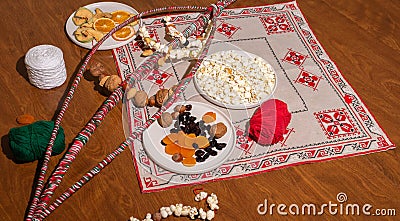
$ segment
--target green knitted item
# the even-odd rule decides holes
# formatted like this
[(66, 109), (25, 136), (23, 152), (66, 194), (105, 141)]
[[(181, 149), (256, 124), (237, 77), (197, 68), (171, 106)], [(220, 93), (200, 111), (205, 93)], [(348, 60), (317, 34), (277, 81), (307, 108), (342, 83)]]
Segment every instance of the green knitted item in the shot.
[[(31, 162), (43, 158), (54, 127), (54, 121), (37, 121), (37, 122), (24, 126), (15, 128), (11, 128), (9, 132), (9, 142), (11, 150), (14, 156), (16, 161), (21, 162)], [(60, 126), (59, 130), (52, 149), (52, 155), (57, 155), (63, 152), (65, 148), (65, 137), (63, 128)]]

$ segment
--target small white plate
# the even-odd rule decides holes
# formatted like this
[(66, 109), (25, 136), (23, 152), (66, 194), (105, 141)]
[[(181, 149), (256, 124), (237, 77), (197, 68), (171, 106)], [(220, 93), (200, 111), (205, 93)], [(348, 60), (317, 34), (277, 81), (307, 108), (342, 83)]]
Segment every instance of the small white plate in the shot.
[[(238, 104), (240, 105), (227, 104), (217, 100), (208, 95), (207, 91), (202, 90), (198, 84), (196, 74), (194, 77), (194, 84), (196, 89), (205, 99), (214, 104), (224, 108), (233, 109), (247, 109), (256, 107), (260, 106), (263, 102), (271, 98), (272, 98), (277, 86), (277, 78), (275, 70), (274, 72), (275, 80), (275, 84), (270, 94), (258, 102), (254, 103)], [(239, 55), (240, 55), (252, 58), (259, 57), (259, 56), (253, 54), (245, 51), (239, 50), (229, 50), (231, 51)], [(212, 55), (209, 55), (203, 60), (208, 60), (206, 59)], [(229, 67), (230, 65), (228, 62), (227, 64), (223, 64)], [(263, 59), (265, 63), (269, 64), (264, 59)], [(217, 52), (215, 53), (219, 53), (221, 52)]]
[[(94, 12), (96, 8), (98, 8), (105, 12), (112, 12), (118, 10), (123, 10), (135, 14), (139, 13), (133, 8), (125, 4), (116, 2), (97, 2), (99, 3), (88, 4), (90, 5), (82, 6)], [(73, 23), (72, 19), (75, 13), (75, 10), (69, 17), (66, 23), (65, 27), (67, 35), (74, 43), (82, 47), (87, 49), (91, 49), (97, 43), (94, 39), (92, 42), (84, 43), (77, 41), (73, 33), (78, 27)], [(108, 50), (112, 49), (117, 48), (126, 44), (133, 40), (133, 37), (125, 41), (117, 41), (110, 37), (105, 40), (98, 50)], [(136, 25), (135, 28), (137, 32), (138, 25)]]
[[(219, 153), (215, 156), (211, 156), (203, 162), (197, 163), (192, 167), (187, 167), (180, 163), (172, 161), (172, 156), (165, 153), (165, 146), (161, 145), (161, 140), (171, 132), (169, 132), (173, 127), (173, 125), (167, 128), (163, 128), (155, 121), (148, 129), (143, 132), (143, 142), (144, 148), (148, 156), (158, 165), (166, 170), (180, 174), (200, 174), (217, 168), (225, 162), (231, 154), (234, 149), (236, 142), (235, 129), (230, 119), (221, 111), (210, 105), (198, 102), (191, 101), (187, 101), (186, 104), (191, 104), (192, 106), (191, 115), (197, 117), (196, 122), (200, 120), (204, 113), (211, 111), (215, 112), (217, 117), (215, 123), (222, 122), (227, 126), (227, 133), (216, 141), (219, 143), (226, 143), (227, 145), (224, 149), (216, 151)], [(175, 106), (184, 103), (178, 103), (171, 106), (167, 111), (172, 113)]]

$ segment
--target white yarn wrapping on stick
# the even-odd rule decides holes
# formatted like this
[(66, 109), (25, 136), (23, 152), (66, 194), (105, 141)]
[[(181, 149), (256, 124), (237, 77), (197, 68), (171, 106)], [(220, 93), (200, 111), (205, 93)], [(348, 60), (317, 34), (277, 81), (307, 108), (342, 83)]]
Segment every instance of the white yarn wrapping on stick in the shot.
[(26, 54), (25, 59), (25, 63), (30, 83), (35, 86), (41, 89), (51, 89), (57, 87), (61, 85), (65, 82), (66, 78), (66, 70), (65, 63), (63, 57), (63, 53), (61, 49), (55, 46), (51, 45), (39, 45), (30, 49)]

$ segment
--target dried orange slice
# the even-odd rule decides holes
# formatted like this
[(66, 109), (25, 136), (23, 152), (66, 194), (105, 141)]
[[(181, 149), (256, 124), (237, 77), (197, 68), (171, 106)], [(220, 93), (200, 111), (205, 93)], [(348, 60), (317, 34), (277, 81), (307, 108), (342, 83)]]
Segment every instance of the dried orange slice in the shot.
[(188, 158), (184, 158), (182, 162), (183, 165), (189, 167), (195, 166), (196, 162), (196, 159), (193, 157), (186, 157)]
[(114, 21), (109, 18), (99, 18), (94, 22), (93, 26), (95, 30), (100, 31), (104, 33), (107, 33), (111, 31), (115, 26), (115, 25)]
[(127, 26), (123, 27), (114, 33), (113, 34), (112, 36), (115, 40), (120, 41), (124, 41), (134, 36), (135, 32), (135, 30), (130, 26)]
[(131, 17), (131, 14), (129, 12), (121, 10), (116, 10), (118, 11), (111, 12), (112, 17), (111, 19), (115, 22), (119, 24), (123, 23), (126, 20)]

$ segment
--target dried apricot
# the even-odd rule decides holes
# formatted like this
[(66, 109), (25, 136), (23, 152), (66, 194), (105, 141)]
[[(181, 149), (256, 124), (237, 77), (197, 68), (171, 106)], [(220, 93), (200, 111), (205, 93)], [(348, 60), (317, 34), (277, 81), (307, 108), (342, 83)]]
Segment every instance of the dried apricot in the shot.
[(170, 155), (177, 154), (175, 153), (180, 153), (181, 151), (181, 147), (179, 145), (172, 143), (165, 146), (165, 153), (166, 153)]
[(27, 125), (33, 123), (35, 120), (33, 116), (29, 114), (25, 114), (18, 116), (16, 119), (17, 123), (23, 125)]
[(180, 152), (181, 154), (184, 158), (191, 157), (195, 154), (195, 149), (193, 148), (194, 149), (185, 148), (181, 148)]
[(196, 162), (196, 159), (193, 157), (186, 157), (188, 158), (184, 158), (182, 162), (183, 165), (189, 167), (195, 166)]

